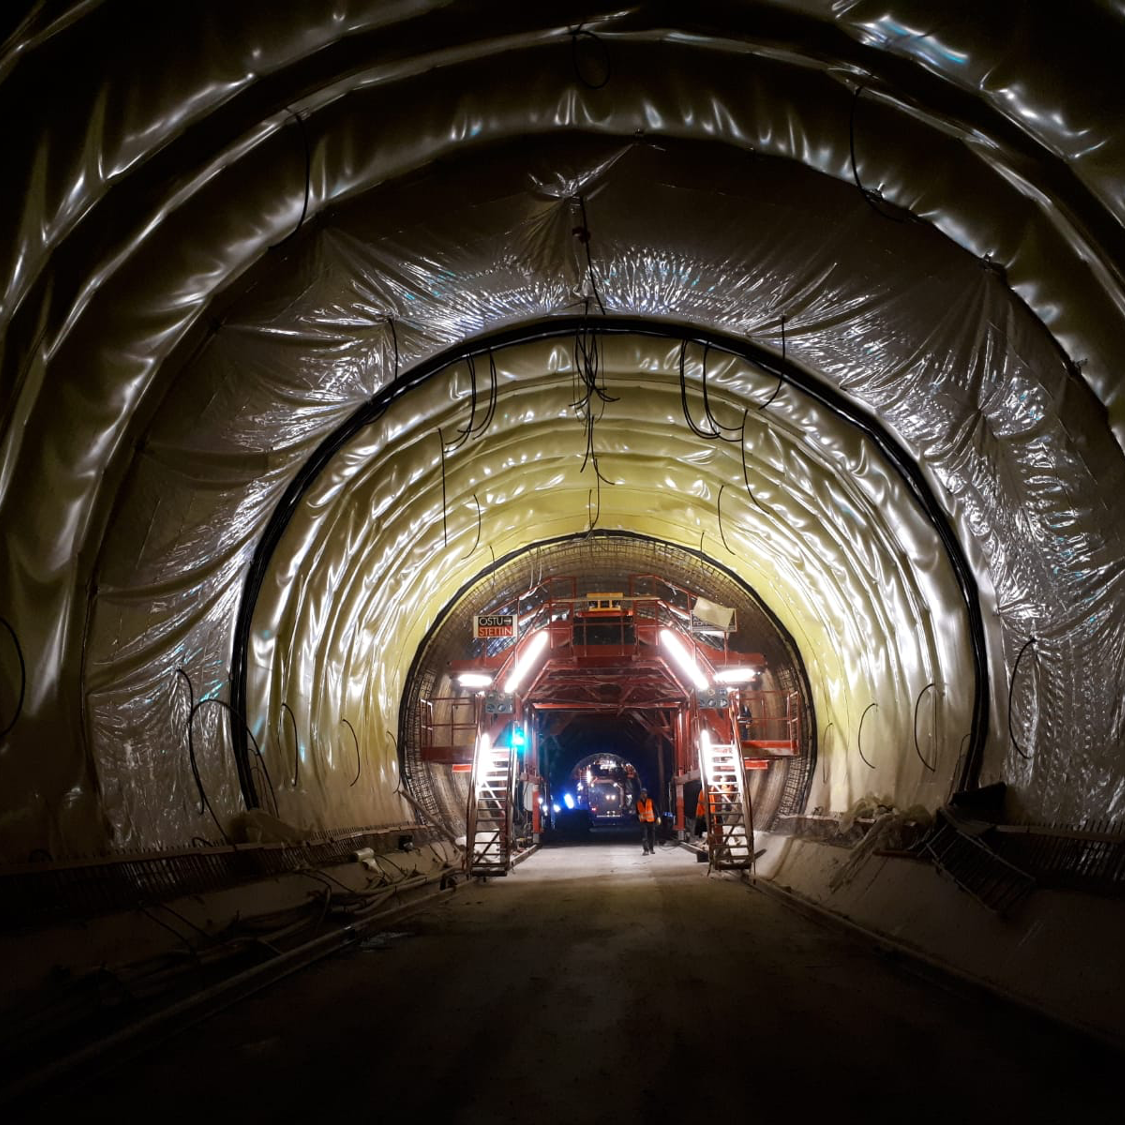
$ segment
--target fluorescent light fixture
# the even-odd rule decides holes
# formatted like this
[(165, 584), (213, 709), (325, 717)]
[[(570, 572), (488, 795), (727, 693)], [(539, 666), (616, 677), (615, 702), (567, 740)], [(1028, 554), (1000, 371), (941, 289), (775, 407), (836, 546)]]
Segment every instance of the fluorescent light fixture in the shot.
[(716, 672), (715, 678), (717, 683), (732, 684), (740, 684), (749, 682), (758, 672), (757, 668), (747, 665), (725, 668)]
[(541, 629), (532, 635), (525, 645), (523, 652), (517, 656), (514, 666), (504, 685), (504, 692), (510, 694), (514, 693), (547, 643), (549, 636), (547, 629)]
[(709, 686), (709, 682), (697, 663), (673, 631), (667, 628), (663, 628), (660, 633), (661, 640), (669, 650), (677, 663), (698, 691), (706, 690)]
[(492, 763), (492, 755), (490, 737), (486, 731), (480, 735), (477, 744), (475, 754), (475, 771), (476, 786), (479, 791), (484, 776), (490, 770)]
[(492, 685), (493, 679), (491, 674), (479, 672), (470, 672), (460, 672), (456, 678), (458, 684), (463, 687), (472, 688), (486, 688)]
[(711, 749), (712, 743), (708, 728), (704, 726), (699, 731), (699, 758), (703, 776), (704, 785), (711, 786)]

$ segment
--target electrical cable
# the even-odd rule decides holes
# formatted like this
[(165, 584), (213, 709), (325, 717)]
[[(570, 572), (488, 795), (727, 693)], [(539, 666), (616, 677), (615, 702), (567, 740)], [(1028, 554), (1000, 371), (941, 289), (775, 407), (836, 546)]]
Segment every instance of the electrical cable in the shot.
[(575, 197), (579, 204), (581, 215), (581, 226), (572, 229), (572, 233), (578, 237), (584, 248), (587, 267), (587, 275), (589, 279), (593, 295), (603, 316), (606, 310), (597, 285), (596, 274), (593, 266), (590, 247), (591, 235), (588, 224), (586, 207), (584, 197), (580, 194)]
[(482, 510), (475, 491), (472, 496), (477, 509), (477, 529), (476, 538), (472, 547), (468, 553), (462, 557), (461, 562), (470, 558), (479, 545), (482, 527)]
[(206, 940), (213, 943), (215, 940), (214, 936), (210, 934), (192, 921), (165, 903), (161, 902), (152, 904), (158, 908), (163, 909), (196, 931)]
[(189, 676), (183, 668), (177, 668), (176, 674), (183, 677), (189, 688), (189, 713), (187, 725), (189, 761), (200, 799), (199, 815), (202, 816), (207, 810), (227, 845), (232, 842), (220, 823), (206, 795), (195, 755), (193, 735), (193, 719), (196, 709), (193, 686)]
[(445, 451), (450, 454), (460, 448), (469, 438), (473, 431), (476, 416), (477, 402), (477, 390), (475, 358), (469, 354), (465, 359), (470, 377), (470, 415), (467, 425), (462, 429), (457, 430), (459, 437)]
[(936, 768), (936, 757), (935, 760), (935, 765), (930, 765), (925, 759), (921, 752), (917, 734), (917, 719), (920, 702), (926, 691), (936, 686), (931, 682), (924, 687), (918, 694), (914, 708), (913, 729), (914, 746), (919, 759), (927, 770), (934, 772)]
[[(584, 424), (586, 445), (582, 464), (579, 471), (583, 473), (588, 463), (592, 465), (599, 480), (611, 485), (617, 484), (601, 473), (595, 442), (595, 425), (604, 411), (605, 404), (619, 400), (609, 395), (604, 386), (599, 386), (598, 381), (600, 370), (600, 348), (596, 331), (585, 317), (576, 329), (574, 344), (574, 364), (576, 375), (581, 376), (585, 389), (580, 396), (575, 385), (576, 396), (571, 405)], [(591, 402), (596, 395), (601, 402), (601, 412), (595, 416)], [(589, 303), (587, 299), (585, 307), (588, 315)]]
[(1012, 723), (1013, 703), (1013, 694), (1016, 677), (1021, 660), (1028, 647), (1036, 644), (1036, 638), (1032, 634), (1021, 648), (1015, 661), (1009, 682), (1008, 697), (1008, 713), (1007, 717), (1009, 734), (1013, 745), (1019, 754), (1026, 760), (1030, 760), (1030, 755), (1023, 750), (1016, 738)]
[[(287, 702), (282, 702), (281, 707), (282, 711), (289, 714), (293, 729), (294, 735), (294, 764), (293, 787), (297, 788), (300, 761), (299, 746), (299, 737), (294, 713)], [(280, 727), (279, 728), (279, 745), (282, 741)]]
[(391, 333), (393, 347), (394, 361), (394, 368), (392, 382), (398, 379), (400, 364), (400, 355), (394, 316), (387, 316), (387, 320)]
[[(228, 711), (239, 720), (249, 735), (269, 789), (276, 816), (278, 805), (270, 776), (253, 733), (243, 716), (229, 703), (214, 697), (202, 699), (193, 705), (189, 718), (189, 738), (190, 738), (195, 715), (201, 708), (208, 704), (215, 704)], [(230, 838), (219, 823), (212, 809), (212, 816), (228, 844), (232, 843)], [(208, 801), (208, 810), (210, 805)]]
[(714, 440), (723, 437), (717, 429), (709, 432), (701, 428), (695, 421), (691, 414), (687, 397), (686, 368), (686, 357), (688, 342), (686, 336), (681, 343), (679, 363), (679, 376), (682, 410), (689, 427), (697, 436), (706, 440)]
[[(827, 754), (822, 757), (822, 783), (826, 785), (829, 779)], [(834, 722), (830, 722), (826, 727), (822, 735), (821, 744), (823, 749), (829, 731), (835, 726)]]
[(705, 418), (715, 431), (717, 436), (722, 440), (733, 443), (738, 439), (733, 436), (727, 436), (724, 431), (729, 430), (733, 434), (742, 432), (738, 427), (728, 427), (719, 422), (712, 412), (709, 401), (707, 385), (707, 378), (708, 372), (707, 363), (710, 346), (709, 341), (704, 341), (701, 378), (701, 387)]
[(178, 941), (183, 943), (192, 957), (198, 961), (198, 952), (186, 936), (167, 923), (153, 915), (145, 905), (138, 905), (137, 910), (143, 914), (162, 928), (173, 935)]
[(6, 618), (0, 617), (0, 622), (7, 630), (11, 636), (15, 647), (20, 670), (20, 686), (16, 705), (13, 716), (6, 726), (0, 729), (0, 738), (4, 737), (13, 729), (21, 714), (25, 696), (27, 676), (26, 671), (26, 664), (18, 637), (14, 628)]
[(857, 749), (862, 760), (869, 768), (873, 769), (877, 768), (871, 762), (867, 760), (862, 750), (862, 735), (863, 723), (867, 713), (873, 708), (877, 708), (877, 704), (872, 701), (865, 709), (861, 717), (857, 734)]
[(265, 778), (270, 796), (274, 817), (278, 816), (279, 809), (273, 784), (258, 743), (251, 729), (247, 726), (247, 731), (250, 737), (261, 770)]
[(271, 250), (282, 247), (295, 237), (302, 227), (307, 215), (310, 196), (311, 166), (311, 153), (304, 121), (300, 114), (286, 106), (287, 111), (297, 123), (302, 141), (305, 159), (305, 179), (304, 196), (301, 214), (295, 228), (281, 240), (270, 247)]
[(882, 200), (881, 193), (873, 190), (864, 188), (858, 173), (855, 149), (855, 122), (856, 108), (861, 93), (866, 87), (863, 83), (856, 87), (851, 105), (849, 119), (849, 143), (851, 168), (854, 181), (862, 196), (876, 213), (886, 219), (899, 223), (905, 223), (907, 219), (884, 211), (875, 200)]
[(498, 395), (498, 375), (493, 351), (490, 347), (488, 353), (490, 372), (490, 391), (489, 404), (486, 410), (485, 417), (478, 430), (476, 436), (483, 436), (491, 424), (495, 414)]
[[(758, 405), (758, 410), (763, 410), (769, 407), (776, 398), (781, 389), (783, 381), (783, 376), (779, 371), (777, 384), (770, 396), (766, 401)], [(782, 314), (780, 324), (781, 329), (782, 359), (782, 363), (786, 363), (786, 336), (785, 329), (786, 317)]]
[(744, 412), (742, 427), (742, 439), (740, 443), (741, 463), (744, 481), (748, 496), (754, 504), (769, 515), (773, 514), (770, 508), (757, 498), (750, 483), (745, 449), (745, 428), (748, 418), (748, 407)]
[(357, 755), (357, 771), (356, 778), (348, 785), (353, 788), (360, 778), (362, 769), (362, 758), (357, 736), (352, 725), (346, 718), (342, 718), (341, 722), (347, 726), (352, 735)]

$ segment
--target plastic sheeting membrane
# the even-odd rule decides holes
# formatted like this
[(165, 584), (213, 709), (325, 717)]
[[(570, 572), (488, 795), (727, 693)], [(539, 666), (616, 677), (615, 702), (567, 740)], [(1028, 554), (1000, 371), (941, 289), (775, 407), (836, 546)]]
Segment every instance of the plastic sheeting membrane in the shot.
[[(497, 350), (501, 389), (493, 426), (448, 456), (443, 534), (439, 442), (466, 422), (468, 375), (456, 349), (493, 332), (583, 312), (643, 318), (668, 336), (600, 339), (613, 403), (595, 432), (605, 473), (597, 522), (707, 549), (755, 586), (796, 639), (809, 672), (828, 765), (811, 803), (842, 809), (869, 790), (939, 804), (957, 774), (974, 688), (964, 601), (934, 527), (866, 437), (794, 387), (777, 383), (747, 362), (712, 348), (706, 380), (718, 418), (735, 427), (747, 409), (748, 493), (735, 445), (699, 440), (683, 421), (677, 370), (681, 335), (720, 332), (772, 351), (878, 420), (916, 462), (973, 569), (987, 644), (989, 733), (979, 779), (1009, 781), (1018, 810), (1059, 821), (1120, 815), (1125, 807), (1125, 576), (1120, 84), (1112, 80), (1121, 19), (1096, 4), (1067, 9), (1069, 38), (1058, 39), (1050, 14), (1021, 10), (1017, 33), (998, 37), (989, 13), (957, 13), (932, 29), (921, 5), (713, 4), (611, 13), (592, 24), (609, 65), (605, 83), (591, 81), (563, 5), (352, 3), (327, 13), (172, 3), (150, 27), (107, 5), (30, 14), (4, 44), (0, 88), (13, 128), (4, 220), (0, 614), (13, 625), (27, 669), (23, 707), (3, 742), (2, 856), (175, 846), (226, 832), (243, 802), (229, 737), (232, 660), (248, 570), (266, 532), (280, 531), (253, 616), (246, 721), (263, 752), (250, 765), (285, 819), (328, 828), (402, 820), (391, 736), (412, 651), (449, 598), (497, 555), (590, 525), (582, 424), (573, 417), (573, 349), (558, 339)], [(380, 390), (443, 354), (452, 361), (343, 443), (281, 521), (277, 506), (320, 445)], [(8, 634), (0, 635), (0, 729), (23, 683)], [(704, 355), (694, 344), (686, 364), (693, 408), (699, 409)], [(871, 702), (862, 742), (874, 771), (857, 759), (858, 719)], [(914, 729), (917, 693), (935, 687)]]

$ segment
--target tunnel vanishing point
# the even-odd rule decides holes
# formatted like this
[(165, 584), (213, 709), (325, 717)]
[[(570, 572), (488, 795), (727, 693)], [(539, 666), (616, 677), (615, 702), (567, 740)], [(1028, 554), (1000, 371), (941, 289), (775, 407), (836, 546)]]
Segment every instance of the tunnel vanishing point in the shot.
[[(936, 5), (907, 0), (699, 0), (694, 4), (391, 0), (314, 4), (38, 0), (0, 13), (5, 174), (0, 182), (0, 913), (11, 942), (182, 896), (222, 895), (300, 867), (415, 853), (404, 879), (448, 884), (473, 873), (478, 822), (495, 832), (492, 875), (592, 799), (591, 755), (617, 756), (654, 797), (664, 833), (690, 836), (697, 791), (728, 792), (706, 754), (727, 748), (747, 875), (1073, 1025), (1122, 1042), (1125, 741), (1125, 10), (1117, 3)], [(30, 994), (64, 953), (43, 954), (15, 960), (14, 987)], [(598, 801), (634, 798), (621, 771), (597, 779)], [(480, 798), (500, 746), (500, 781)]]

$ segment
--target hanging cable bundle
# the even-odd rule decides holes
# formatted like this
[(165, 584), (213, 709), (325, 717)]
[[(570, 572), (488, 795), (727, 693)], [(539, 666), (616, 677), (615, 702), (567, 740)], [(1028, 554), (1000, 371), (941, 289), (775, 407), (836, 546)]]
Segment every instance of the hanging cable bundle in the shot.
[(577, 415), (583, 422), (585, 430), (585, 450), (580, 472), (584, 471), (588, 464), (593, 466), (599, 485), (599, 508), (600, 504), (600, 482), (616, 484), (601, 473), (595, 443), (595, 426), (604, 413), (605, 404), (619, 401), (615, 397), (608, 394), (603, 381), (598, 381), (601, 374), (600, 346), (596, 331), (585, 316), (575, 333), (574, 348), (574, 385), (575, 398), (571, 405)]

